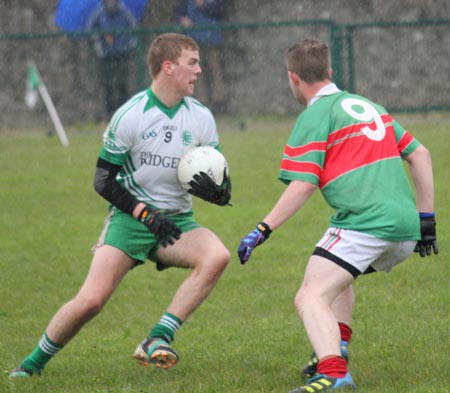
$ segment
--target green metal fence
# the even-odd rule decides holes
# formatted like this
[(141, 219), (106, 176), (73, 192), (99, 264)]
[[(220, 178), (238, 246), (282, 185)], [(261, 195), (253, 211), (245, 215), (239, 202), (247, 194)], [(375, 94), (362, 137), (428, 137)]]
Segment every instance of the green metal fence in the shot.
[[(347, 90), (365, 95), (383, 104), (393, 111), (423, 111), (450, 110), (450, 20), (427, 20), (408, 22), (382, 22), (338, 24), (330, 20), (314, 20), (267, 22), (248, 22), (220, 23), (215, 26), (224, 33), (225, 39), (223, 54), (228, 81), (231, 87), (228, 93), (235, 103), (230, 113), (247, 114), (272, 112), (282, 114), (299, 111), (288, 92), (283, 58), (286, 50), (291, 44), (307, 35), (316, 36), (329, 43), (334, 71), (333, 77), (338, 86)], [(27, 56), (41, 57), (47, 71), (53, 75), (65, 67), (65, 62), (58, 53), (68, 50), (65, 41), (88, 43), (94, 32), (84, 32), (69, 34), (61, 32), (38, 32), (22, 34), (0, 33), (0, 52), (4, 65), (0, 71), (0, 84), (10, 103), (23, 98), (15, 91), (22, 89), (23, 78), (10, 76), (23, 71), (17, 64)], [(163, 25), (146, 28), (142, 27), (130, 31), (137, 36), (138, 43), (135, 54), (133, 74), (135, 89), (142, 89), (148, 87), (149, 79), (146, 62), (146, 52), (148, 45), (157, 34), (170, 31), (188, 32), (177, 25)], [(0, 100), (1, 113), (10, 113), (17, 119), (19, 111), (14, 112), (14, 105), (5, 109), (2, 105), (8, 101)], [(56, 95), (65, 96), (69, 93), (57, 80), (52, 87), (57, 90)], [(79, 51), (88, 51), (89, 44), (79, 46)], [(92, 78), (89, 71), (80, 71), (85, 78)], [(51, 53), (52, 62), (48, 62), (43, 52)], [(211, 29), (211, 26), (197, 26), (194, 30)], [(77, 116), (84, 116), (83, 110), (77, 108)], [(75, 99), (68, 105), (75, 106)], [(94, 80), (82, 83), (93, 84)]]
[[(346, 58), (344, 62), (346, 69), (347, 80), (345, 86), (350, 91), (361, 92), (358, 83), (360, 76), (356, 70), (357, 58), (363, 52), (361, 45), (357, 46), (358, 35), (372, 31), (376, 37), (382, 32), (390, 32), (394, 50), (400, 54), (397, 58), (399, 68), (410, 66), (411, 73), (415, 70), (410, 64), (416, 64), (416, 68), (422, 67), (433, 71), (423, 74), (424, 83), (418, 83), (413, 94), (418, 95), (424, 94), (420, 90), (431, 89), (431, 99), (415, 105), (407, 104), (389, 103), (390, 110), (400, 112), (437, 111), (448, 111), (450, 107), (450, 82), (450, 19), (435, 19), (429, 20), (386, 22), (354, 23), (340, 26), (345, 42)], [(409, 42), (408, 38), (416, 36), (416, 41), (422, 41), (426, 47), (420, 54), (419, 45)], [(392, 53), (386, 61), (393, 61)], [(431, 39), (425, 40), (425, 35), (431, 36)], [(402, 83), (409, 83), (404, 79)]]
[[(341, 85), (344, 83), (343, 76), (342, 35), (342, 28), (332, 21), (328, 20), (308, 20), (304, 21), (255, 22), (218, 23), (214, 28), (224, 31), (239, 31), (299, 26), (320, 26), (329, 31), (328, 32), (334, 71), (334, 78), (337, 84)], [(194, 28), (186, 29), (176, 25), (162, 25), (157, 27), (145, 28), (136, 28), (132, 30), (127, 30), (128, 34), (135, 34), (137, 38), (136, 59), (138, 66), (137, 80), (140, 87), (144, 88), (147, 70), (145, 56), (147, 47), (145, 44), (146, 38), (162, 33), (169, 32), (184, 32), (207, 30), (211, 30), (211, 26), (207, 25), (198, 25)], [(41, 40), (50, 40), (65, 37), (76, 39), (88, 39), (94, 36), (96, 32), (76, 32), (72, 33), (56, 32), (38, 32), (34, 33), (0, 33), (0, 41), (18, 41)], [(113, 34), (121, 34), (122, 30), (110, 30), (109, 32)], [(229, 47), (233, 43), (228, 43)]]

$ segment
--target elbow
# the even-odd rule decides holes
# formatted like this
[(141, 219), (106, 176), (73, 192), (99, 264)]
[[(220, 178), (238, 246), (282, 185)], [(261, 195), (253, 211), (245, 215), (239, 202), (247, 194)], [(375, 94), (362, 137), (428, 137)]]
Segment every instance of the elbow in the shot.
[(102, 195), (104, 188), (104, 187), (94, 180), (93, 185), (94, 189), (97, 194)]
[(108, 180), (108, 171), (102, 168), (97, 167), (96, 170), (93, 183), (94, 189), (96, 193), (103, 197), (105, 196), (106, 188), (107, 190)]

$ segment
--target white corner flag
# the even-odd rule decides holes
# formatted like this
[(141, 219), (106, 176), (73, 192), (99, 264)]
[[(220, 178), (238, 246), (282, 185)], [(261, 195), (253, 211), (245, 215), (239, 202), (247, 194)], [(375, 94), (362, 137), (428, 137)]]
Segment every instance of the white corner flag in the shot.
[(32, 110), (36, 105), (38, 97), (38, 92), (42, 98), (57, 132), (59, 138), (63, 146), (69, 146), (69, 142), (66, 134), (55, 108), (50, 96), (45, 85), (42, 81), (35, 65), (31, 63), (28, 68), (27, 89), (26, 88), (25, 101), (26, 105)]

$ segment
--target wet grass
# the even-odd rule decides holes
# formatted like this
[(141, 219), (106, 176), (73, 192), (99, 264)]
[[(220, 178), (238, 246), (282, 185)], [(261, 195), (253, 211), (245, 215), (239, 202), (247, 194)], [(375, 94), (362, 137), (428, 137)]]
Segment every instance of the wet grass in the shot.
[[(101, 130), (94, 126), (80, 125), (68, 131), (72, 146), (63, 149), (56, 137), (46, 137), (45, 130), (0, 133), (1, 190), (0, 263), (0, 369), (5, 372), (0, 380), (0, 392), (285, 392), (301, 383), (299, 373), (311, 350), (302, 326), (294, 311), (293, 299), (302, 277), (304, 267), (316, 241), (326, 228), (330, 211), (317, 193), (303, 210), (275, 233), (268, 242), (256, 250), (249, 264), (241, 267), (235, 253), (238, 243), (270, 209), (284, 188), (277, 178), (279, 159), (293, 122), (277, 118), (253, 119), (219, 119), (223, 151), (228, 159), (233, 181), (233, 208), (220, 208), (195, 200), (198, 220), (218, 233), (232, 253), (232, 263), (207, 302), (182, 326), (174, 344), (181, 357), (179, 364), (169, 371), (140, 367), (130, 358), (134, 348), (161, 315), (175, 290), (188, 272), (174, 268), (158, 274), (151, 263), (131, 271), (100, 316), (90, 323), (47, 367), (43, 376), (31, 380), (9, 381), (6, 374), (35, 346), (50, 318), (60, 305), (76, 293), (88, 269), (91, 257), (90, 248), (99, 234), (108, 205), (93, 192), (92, 177), (101, 141)], [(378, 274), (358, 279), (354, 286), (357, 300), (353, 327), (354, 335), (350, 350), (352, 374), (361, 392), (449, 392), (450, 380), (449, 356), (450, 352), (449, 280), (450, 272), (448, 241), (450, 236), (449, 131), (447, 125), (426, 120), (405, 124), (432, 151), (434, 162), (438, 232), (441, 249), (439, 256), (423, 260), (415, 255), (389, 274)]]

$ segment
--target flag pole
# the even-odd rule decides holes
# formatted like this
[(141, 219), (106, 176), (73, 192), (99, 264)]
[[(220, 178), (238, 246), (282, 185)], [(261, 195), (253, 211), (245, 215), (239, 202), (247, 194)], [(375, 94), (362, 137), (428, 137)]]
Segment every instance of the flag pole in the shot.
[[(63, 146), (69, 146), (69, 141), (66, 133), (64, 129), (54, 105), (46, 87), (40, 76), (36, 67), (34, 63), (30, 63), (29, 67), (29, 71), (30, 87), (38, 90), (43, 100), (48, 112), (57, 132), (59, 138)], [(31, 105), (34, 106), (34, 104)]]
[(69, 141), (65, 131), (50, 96), (44, 83), (41, 83), (38, 88), (38, 90), (47, 108), (49, 114), (51, 118), (57, 132), (59, 138), (63, 146), (69, 146)]

